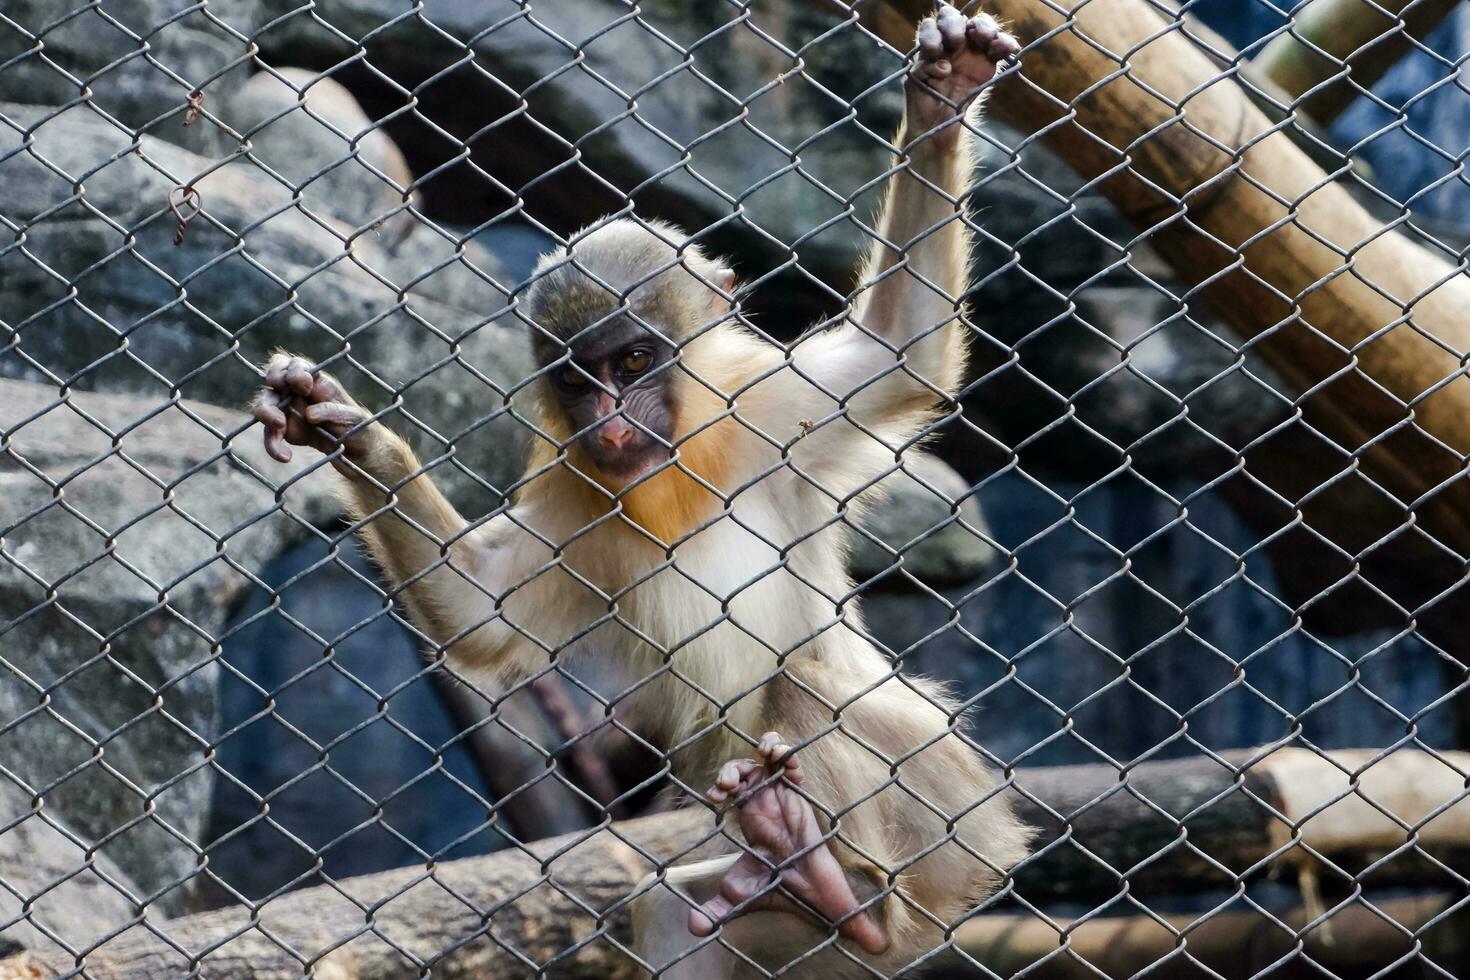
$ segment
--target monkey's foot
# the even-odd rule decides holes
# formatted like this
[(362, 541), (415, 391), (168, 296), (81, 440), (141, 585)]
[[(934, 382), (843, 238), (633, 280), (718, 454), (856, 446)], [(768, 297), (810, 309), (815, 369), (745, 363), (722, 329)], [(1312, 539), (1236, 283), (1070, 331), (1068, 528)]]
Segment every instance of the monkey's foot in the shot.
[(839, 932), (869, 953), (882, 953), (889, 945), (888, 936), (871, 913), (862, 908), (844, 871), (829, 848), (811, 804), (793, 788), (802, 781), (801, 769), (791, 750), (776, 733), (766, 733), (757, 748), (758, 760), (738, 760), (725, 763), (707, 794), (714, 803), (734, 799), (747, 849), (724, 876), (717, 896), (689, 912), (688, 928), (694, 936), (710, 936), (721, 922), (749, 911), (776, 909), (796, 911), (798, 907), (776, 885), (827, 920), (838, 924)]
[(1002, 63), (1015, 57), (1020, 51), (1020, 44), (990, 16), (981, 13), (969, 19), (948, 3), (941, 5), (936, 14), (923, 20), (917, 31), (918, 57), (910, 73), (909, 102), (914, 122), (922, 132), (959, 117), (984, 84), (994, 77)]

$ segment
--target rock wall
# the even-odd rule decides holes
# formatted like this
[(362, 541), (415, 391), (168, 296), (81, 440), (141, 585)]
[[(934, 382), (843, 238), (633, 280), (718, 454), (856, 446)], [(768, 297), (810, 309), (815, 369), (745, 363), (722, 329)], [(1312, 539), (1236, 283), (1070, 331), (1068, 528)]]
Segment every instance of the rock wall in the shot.
[(7, 435), (0, 463), (0, 622), (4, 623), (0, 685), (0, 752), (11, 787), (44, 799), (44, 805), (167, 910), (182, 910), (199, 874), (198, 852), (211, 799), (221, 650), (231, 641), (225, 625), (234, 604), (261, 586), (254, 572), (273, 555), (329, 517), (334, 508), (315, 480), (299, 479), (307, 462), (282, 469), (267, 459), (238, 411), (185, 401), (169, 402), (129, 395), (59, 391), (55, 386), (0, 380), (0, 429)]

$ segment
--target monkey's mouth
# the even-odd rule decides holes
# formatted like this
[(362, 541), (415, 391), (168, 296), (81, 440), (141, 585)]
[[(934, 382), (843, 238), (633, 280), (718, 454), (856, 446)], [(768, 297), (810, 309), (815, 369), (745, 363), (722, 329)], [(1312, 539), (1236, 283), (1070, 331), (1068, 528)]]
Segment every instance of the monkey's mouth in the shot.
[(609, 452), (594, 444), (583, 443), (582, 448), (591, 463), (608, 484), (623, 489), (648, 476), (672, 458), (669, 449), (652, 438), (641, 434), (634, 442), (614, 452)]

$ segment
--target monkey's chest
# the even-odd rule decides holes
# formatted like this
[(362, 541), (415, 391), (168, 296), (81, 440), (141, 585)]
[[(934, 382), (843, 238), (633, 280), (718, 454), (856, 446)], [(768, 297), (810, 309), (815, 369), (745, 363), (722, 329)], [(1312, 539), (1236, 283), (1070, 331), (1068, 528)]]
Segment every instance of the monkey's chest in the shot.
[(724, 691), (733, 695), (732, 685), (749, 685), (761, 672), (779, 670), (779, 658), (795, 653), (837, 615), (834, 597), (844, 595), (843, 579), (794, 558), (789, 547), (728, 516), (677, 548), (671, 558), (629, 571), (617, 607), (643, 645), (679, 667), (706, 677)]
[(841, 557), (840, 531), (814, 514), (808, 523), (799, 521), (801, 501), (780, 502), (763, 484), (737, 499), (733, 512), (717, 514), (669, 550), (623, 521), (607, 521), (577, 540), (565, 557), (577, 579), (587, 583), (588, 616), (609, 621), (591, 640), (592, 651), (667, 663), (706, 675), (724, 689), (735, 683), (748, 684), (757, 671), (777, 669), (779, 657), (791, 654), (838, 616), (835, 601), (849, 591)]

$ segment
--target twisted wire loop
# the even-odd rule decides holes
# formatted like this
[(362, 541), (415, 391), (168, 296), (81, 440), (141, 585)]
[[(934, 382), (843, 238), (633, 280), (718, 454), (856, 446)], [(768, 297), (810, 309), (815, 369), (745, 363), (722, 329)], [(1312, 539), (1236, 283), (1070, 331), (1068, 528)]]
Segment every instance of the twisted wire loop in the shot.
[[(854, 282), (884, 183), (912, 166), (893, 138), (920, 3), (839, 0), (638, 5), (624, 2), (20, 1), (0, 9), (0, 891), (0, 974), (24, 956), (71, 976), (124, 976), (112, 953), (143, 936), (169, 976), (253, 975), (240, 948), (284, 958), (286, 972), (423, 976), (492, 961), (503, 976), (634, 976), (627, 920), (639, 877), (740, 839), (702, 807), (672, 842), (624, 820), (704, 797), (671, 764), (827, 630), (866, 632), (892, 666), (802, 743), (837, 732), (891, 769), (869, 796), (821, 814), (844, 845), (843, 815), (882, 792), (902, 792), (948, 828), (894, 867), (872, 901), (905, 901), (939, 936), (905, 965), (938, 976), (1461, 976), (1470, 902), (1464, 581), (1464, 310), (1451, 302), (1467, 271), (1465, 11), (1434, 0), (1289, 3), (1001, 2), (1025, 48), (987, 96), (993, 120), (971, 130), (983, 166), (950, 215), (975, 241), (970, 284), (944, 323), (919, 324), (915, 344), (959, 318), (974, 360), (958, 392), (942, 391), (889, 343), (894, 364), (777, 438), (741, 410), (807, 337), (849, 323), (863, 293), (910, 268), (904, 241), (895, 267)], [(667, 542), (638, 527), (666, 558), (613, 590), (584, 578), (565, 553), (624, 510), (612, 493), (608, 516), (558, 539), (522, 525), (552, 556), (510, 585), (511, 594), (546, 576), (574, 576), (606, 609), (553, 638), (501, 608), (459, 546), (576, 456), (536, 410), (537, 391), (569, 361), (535, 362), (532, 338), (564, 344), (527, 310), (530, 286), (578, 258), (534, 262), (627, 218), (666, 240), (673, 257), (628, 285), (605, 320), (640, 319), (630, 294), (702, 251), (733, 256), (742, 282), (725, 314), (679, 344), (731, 321), (782, 350), (773, 367), (735, 391), (690, 374), (723, 409), (674, 441), (668, 468), (721, 502), (711, 519)], [(409, 442), (470, 523), (446, 541), (399, 507), (408, 479), (349, 522), (325, 487), (343, 451), (272, 463), (245, 408), (277, 349), (308, 356)], [(938, 921), (899, 887), (929, 852), (964, 847), (957, 822), (904, 782), (906, 762), (958, 733), (1039, 831), (1033, 850), (957, 921)], [(720, 519), (740, 524), (740, 496), (781, 471), (830, 499), (830, 513), (727, 594), (681, 566), (679, 547)], [(945, 730), (893, 760), (844, 719), (866, 694), (936, 676), (958, 700)], [(770, 574), (815, 597), (830, 616), (788, 649), (735, 609)], [(849, 426), (891, 450), (891, 461), (859, 487), (830, 488), (794, 447)], [(775, 462), (737, 487), (714, 487), (679, 449), (727, 424), (770, 446)], [(703, 689), (680, 655), (715, 632), (770, 654), (772, 673), (734, 694)], [(672, 643), (640, 633), (633, 593), (662, 577), (710, 599), (720, 613)], [(865, 389), (895, 376), (929, 392), (940, 410), (900, 446), (851, 407)], [(662, 746), (625, 709), (637, 694), (672, 678), (708, 706), (688, 740)], [(403, 521), (438, 547), (439, 559), (390, 586), (355, 543), (365, 526)], [(487, 677), (449, 658), (455, 643), (493, 625), (545, 654), (530, 676)], [(437, 634), (407, 611), (413, 586), (447, 574), (481, 592), (490, 613)], [(850, 542), (853, 582), (834, 596), (790, 555), (834, 527)], [(570, 658), (610, 627), (640, 636), (659, 656), (649, 675)], [(1039, 66), (1063, 45), (1097, 70), (1062, 93)], [(1209, 66), (1204, 78), (1151, 76), (1142, 66), (1166, 47)], [(771, 971), (714, 934), (755, 975), (808, 975), (801, 960)], [(1347, 53), (1319, 28), (1339, 28), (1378, 25)], [(1323, 325), (1343, 304), (1365, 311), (1357, 334)], [(1137, 27), (1125, 49), (1109, 48), (1109, 17)], [(878, 977), (832, 931), (827, 951)], [(1154, 115), (1143, 129), (1119, 115), (1132, 98)]]

